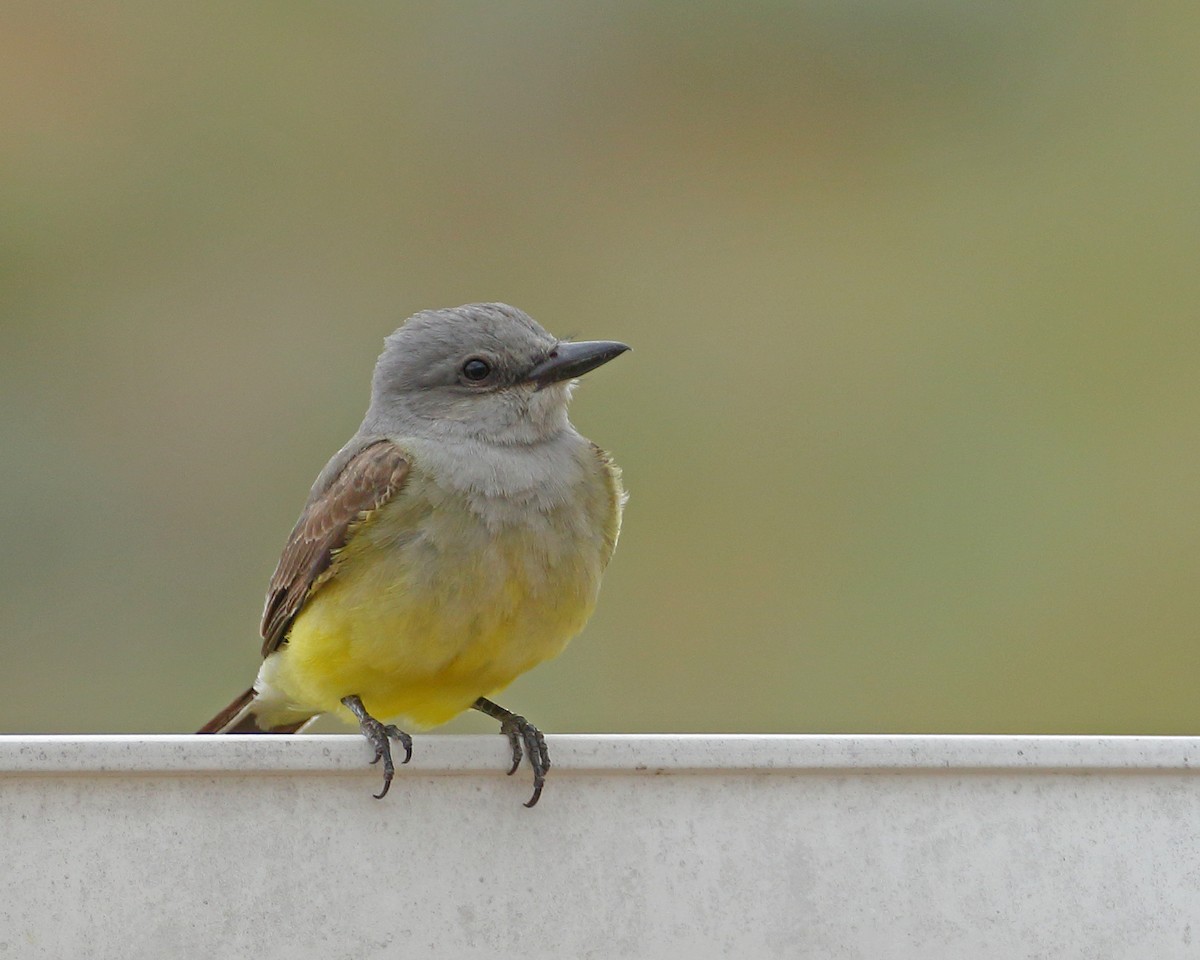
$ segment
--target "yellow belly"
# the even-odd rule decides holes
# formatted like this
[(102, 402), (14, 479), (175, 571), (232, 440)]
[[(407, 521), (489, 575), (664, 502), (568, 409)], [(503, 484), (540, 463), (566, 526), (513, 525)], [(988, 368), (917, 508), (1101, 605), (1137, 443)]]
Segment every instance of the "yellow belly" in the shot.
[(316, 712), (345, 712), (340, 699), (356, 693), (372, 715), (422, 730), (445, 722), (539, 663), (558, 654), (590, 617), (609, 550), (606, 543), (611, 522), (592, 522), (592, 503), (576, 504), (565, 515), (537, 515), (528, 522), (488, 528), (462, 504), (433, 501), (414, 483), (404, 496), (383, 508), (357, 530), (335, 561), (335, 573), (313, 593), (294, 622), (286, 643), (264, 663), (264, 675), (273, 691), (291, 706)]

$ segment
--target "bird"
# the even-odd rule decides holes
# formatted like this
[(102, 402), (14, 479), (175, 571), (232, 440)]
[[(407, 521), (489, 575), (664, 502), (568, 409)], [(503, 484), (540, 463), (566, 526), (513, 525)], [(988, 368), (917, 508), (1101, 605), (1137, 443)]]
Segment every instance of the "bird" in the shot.
[(623, 342), (559, 340), (521, 310), (503, 303), (474, 303), (415, 313), (387, 338), (374, 369), (369, 406), (358, 430), (319, 473), (270, 581), (260, 627), (262, 663), (253, 685), (202, 727), (198, 733), (296, 733), (325, 713), (356, 724), (383, 766), (382, 800), (394, 780), (393, 740), (412, 758), (411, 730), (429, 730), (472, 708), (498, 721), (512, 751), (511, 776), (526, 758), (533, 780), (530, 808), (541, 796), (551, 762), (543, 734), (533, 723), (489, 699), (526, 671), (559, 654), (593, 614), (603, 573), (617, 544), (625, 499), (620, 470), (608, 453), (581, 435), (568, 420), (568, 405), (579, 377), (631, 349)]

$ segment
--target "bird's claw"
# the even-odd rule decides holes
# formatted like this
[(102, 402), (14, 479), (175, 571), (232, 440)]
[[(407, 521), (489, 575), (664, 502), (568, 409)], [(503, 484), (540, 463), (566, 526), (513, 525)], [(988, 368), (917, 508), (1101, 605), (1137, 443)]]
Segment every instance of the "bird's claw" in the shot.
[(349, 696), (341, 700), (359, 721), (362, 734), (375, 751), (374, 758), (370, 761), (372, 765), (377, 764), (382, 758), (384, 762), (383, 773), (383, 787), (380, 793), (372, 795), (377, 799), (383, 799), (388, 793), (394, 774), (394, 764), (391, 752), (391, 740), (396, 740), (405, 749), (405, 756), (402, 763), (408, 763), (412, 756), (412, 741), (411, 736), (394, 725), (386, 725), (369, 715), (358, 696)]
[(546, 774), (550, 768), (551, 764), (544, 737), (541, 731), (523, 717), (514, 714), (506, 717), (501, 721), (501, 733), (508, 737), (512, 751), (512, 764), (507, 773), (511, 776), (518, 770), (523, 757), (527, 757), (533, 773), (534, 785), (532, 796), (524, 805), (529, 808), (535, 806), (540, 798), (545, 781)]

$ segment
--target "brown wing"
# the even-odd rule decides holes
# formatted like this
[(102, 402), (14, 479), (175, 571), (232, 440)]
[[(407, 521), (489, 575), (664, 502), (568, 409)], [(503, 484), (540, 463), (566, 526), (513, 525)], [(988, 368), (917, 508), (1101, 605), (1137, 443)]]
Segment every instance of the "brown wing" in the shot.
[(309, 503), (293, 529), (271, 580), (261, 626), (263, 658), (279, 647), (308, 596), (322, 583), (337, 550), (345, 545), (352, 525), (390, 500), (401, 489), (408, 472), (408, 464), (399, 448), (387, 441), (379, 441), (363, 449), (351, 459), (323, 493)]

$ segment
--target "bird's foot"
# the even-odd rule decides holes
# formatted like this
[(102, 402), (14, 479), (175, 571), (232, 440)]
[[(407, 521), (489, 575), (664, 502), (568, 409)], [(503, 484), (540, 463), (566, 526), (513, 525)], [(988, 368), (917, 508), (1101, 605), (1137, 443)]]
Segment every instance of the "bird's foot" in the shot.
[(474, 708), (500, 721), (502, 734), (508, 738), (512, 751), (512, 765), (507, 772), (510, 776), (516, 772), (523, 758), (528, 757), (528, 763), (533, 772), (534, 788), (531, 798), (524, 804), (528, 808), (538, 804), (551, 763), (543, 734), (539, 729), (522, 716), (515, 714), (484, 698), (480, 698), (474, 703)]
[(341, 702), (350, 710), (359, 721), (362, 734), (376, 751), (371, 763), (376, 765), (382, 758), (384, 762), (384, 782), (381, 792), (373, 795), (376, 799), (382, 799), (388, 793), (394, 774), (394, 767), (390, 741), (394, 739), (405, 749), (405, 757), (402, 763), (408, 763), (412, 756), (412, 741), (411, 736), (394, 725), (386, 725), (369, 714), (357, 695), (344, 697)]
[(508, 737), (513, 753), (513, 762), (508, 772), (510, 776), (517, 771), (524, 753), (533, 772), (534, 786), (531, 798), (525, 803), (525, 807), (533, 807), (539, 800), (551, 762), (542, 732), (522, 716), (513, 714), (501, 722), (501, 733)]

